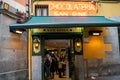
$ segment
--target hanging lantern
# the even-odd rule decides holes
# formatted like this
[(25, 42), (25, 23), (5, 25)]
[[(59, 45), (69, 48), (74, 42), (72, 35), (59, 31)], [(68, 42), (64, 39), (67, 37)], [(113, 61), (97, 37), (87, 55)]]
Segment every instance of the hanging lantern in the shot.
[(82, 44), (80, 39), (78, 38), (79, 39), (75, 39), (75, 45), (74, 43), (75, 47), (75, 52), (80, 53), (82, 50)]
[(39, 37), (35, 36), (33, 38), (33, 50), (35, 54), (40, 52), (40, 41)]

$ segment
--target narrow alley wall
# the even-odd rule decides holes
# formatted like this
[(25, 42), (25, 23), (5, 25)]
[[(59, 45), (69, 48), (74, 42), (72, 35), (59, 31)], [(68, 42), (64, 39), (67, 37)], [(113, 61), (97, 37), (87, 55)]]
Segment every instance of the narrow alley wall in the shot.
[(20, 34), (11, 33), (9, 30), (9, 26), (11, 23), (15, 23), (16, 22), (15, 19), (13, 19), (10, 17), (3, 14), (0, 14), (0, 29), (1, 27), (0, 32), (0, 80), (27, 80), (27, 70), (28, 72), (27, 65), (27, 33), (24, 33), (20, 35)]

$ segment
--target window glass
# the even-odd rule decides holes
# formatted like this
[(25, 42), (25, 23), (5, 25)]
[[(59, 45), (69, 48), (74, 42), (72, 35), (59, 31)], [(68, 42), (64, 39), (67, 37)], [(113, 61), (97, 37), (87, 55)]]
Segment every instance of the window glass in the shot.
[(35, 7), (35, 15), (38, 16), (48, 16), (48, 6), (46, 5), (38, 5), (36, 6)]

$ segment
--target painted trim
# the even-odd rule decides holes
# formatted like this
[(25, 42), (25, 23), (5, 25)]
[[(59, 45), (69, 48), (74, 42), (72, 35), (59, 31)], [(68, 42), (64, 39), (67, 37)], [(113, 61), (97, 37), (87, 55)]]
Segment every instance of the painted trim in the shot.
[(32, 53), (31, 44), (32, 40), (31, 33), (31, 29), (28, 29), (28, 80), (32, 80), (32, 70), (31, 66), (32, 62), (31, 64), (32, 61), (31, 56), (32, 58), (31, 51)]

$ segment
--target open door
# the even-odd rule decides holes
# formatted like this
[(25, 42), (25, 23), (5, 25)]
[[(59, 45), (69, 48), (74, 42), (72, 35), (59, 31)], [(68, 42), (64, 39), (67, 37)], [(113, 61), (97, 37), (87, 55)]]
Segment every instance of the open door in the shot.
[[(70, 45), (70, 39), (47, 39), (49, 40), (45, 40), (45, 48), (44, 53), (45, 51), (44, 56), (44, 80), (53, 79), (53, 80), (57, 80), (61, 79), (70, 80), (71, 77), (69, 75), (69, 70), (70, 72), (69, 67), (70, 63), (68, 57), (69, 57), (69, 53), (68, 48)], [(49, 67), (49, 65), (47, 68), (47, 58), (49, 54), (49, 58), (51, 62), (50, 69)], [(50, 72), (49, 74), (48, 69), (48, 67), (50, 70)]]

